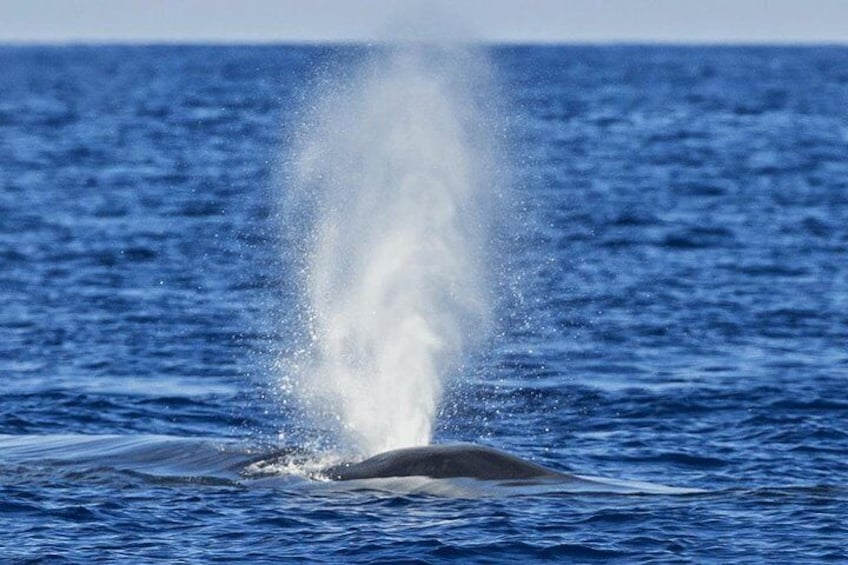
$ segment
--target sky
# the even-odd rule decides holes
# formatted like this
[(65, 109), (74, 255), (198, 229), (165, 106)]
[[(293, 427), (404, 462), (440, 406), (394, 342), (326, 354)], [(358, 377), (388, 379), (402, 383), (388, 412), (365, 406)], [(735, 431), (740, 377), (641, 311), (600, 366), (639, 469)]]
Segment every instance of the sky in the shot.
[(376, 41), (396, 39), (438, 39), (451, 38), (485, 42), (558, 43), (663, 42), (690, 43), (848, 43), (848, 0), (305, 0), (0, 0), (0, 42), (275, 42)]

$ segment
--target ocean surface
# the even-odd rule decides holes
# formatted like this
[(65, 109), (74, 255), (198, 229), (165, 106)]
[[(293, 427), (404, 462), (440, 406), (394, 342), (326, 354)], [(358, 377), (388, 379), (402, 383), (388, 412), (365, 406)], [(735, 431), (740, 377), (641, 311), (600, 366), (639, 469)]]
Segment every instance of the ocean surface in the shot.
[[(433, 441), (478, 443), (495, 447), (559, 470), (598, 479), (598, 489), (515, 489), (469, 481), (406, 480), (360, 486), (322, 481), (304, 472), (322, 428), (281, 387), (301, 303), (282, 208), (288, 188), (287, 155), (321, 76), (371, 56), (365, 47), (4, 46), (0, 55), (0, 563), (461, 562), (848, 563), (848, 49), (841, 47), (500, 47), (485, 50), (495, 76), (492, 111), (503, 117), (504, 173), (516, 203), (505, 250), (491, 276), (516, 281), (521, 291), (497, 304), (499, 326), (445, 386)], [(265, 463), (288, 453), (286, 466)]]

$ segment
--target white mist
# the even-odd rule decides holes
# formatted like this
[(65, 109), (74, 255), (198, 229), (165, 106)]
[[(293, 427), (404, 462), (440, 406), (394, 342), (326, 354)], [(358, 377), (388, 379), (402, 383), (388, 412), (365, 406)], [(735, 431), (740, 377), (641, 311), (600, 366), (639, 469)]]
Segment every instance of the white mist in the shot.
[(346, 447), (367, 456), (388, 449), (429, 444), (445, 382), (456, 372), (463, 358), (486, 336), (492, 315), (486, 260), (491, 204), (497, 200), (493, 120), (484, 106), (491, 103), (491, 90), (485, 60), (464, 50), (417, 47), (388, 48), (346, 79), (326, 82), (301, 129), (294, 154), (288, 222), (298, 226), (303, 248), (302, 277), (308, 339), (293, 380), (297, 395), (315, 414), (333, 414)]

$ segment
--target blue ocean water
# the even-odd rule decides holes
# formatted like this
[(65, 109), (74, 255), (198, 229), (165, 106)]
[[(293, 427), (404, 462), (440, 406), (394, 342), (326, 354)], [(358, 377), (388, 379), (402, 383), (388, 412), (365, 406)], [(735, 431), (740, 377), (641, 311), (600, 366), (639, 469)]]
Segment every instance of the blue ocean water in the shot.
[(523, 210), (515, 223), (516, 243), (507, 262), (522, 281), (522, 301), (505, 301), (501, 332), (448, 389), (437, 423), (436, 440), (483, 443), (579, 475), (700, 489), (684, 495), (655, 492), (507, 492), (481, 489), (439, 491), (433, 484), (379, 491), (343, 488), (293, 475), (250, 474), (251, 464), (280, 447), (295, 447), (304, 423), (277, 392), (275, 359), (288, 347), (290, 315), (299, 301), (278, 206), (286, 190), (285, 155), (317, 70), (369, 55), (359, 47), (0, 47), (0, 508), (0, 560), (11, 563), (117, 561), (169, 562), (396, 561), (827, 562), (848, 562), (848, 393), (848, 49), (841, 47), (505, 47), (489, 49), (510, 118), (506, 140), (515, 192)]

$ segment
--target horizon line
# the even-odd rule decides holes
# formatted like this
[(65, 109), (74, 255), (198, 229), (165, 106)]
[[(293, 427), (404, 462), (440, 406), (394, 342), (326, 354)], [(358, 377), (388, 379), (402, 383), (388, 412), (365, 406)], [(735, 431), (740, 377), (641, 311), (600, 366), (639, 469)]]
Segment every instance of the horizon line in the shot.
[(546, 39), (444, 40), (362, 39), (281, 39), (261, 38), (257, 39), (241, 38), (58, 38), (54, 39), (32, 38), (0, 38), (0, 47), (40, 47), (157, 46), (306, 46), (314, 47), (323, 46), (360, 46), (413, 45), (463, 45), (489, 47), (511, 46), (522, 47), (593, 46), (659, 46), (700, 47), (848, 47), (848, 40), (824, 39), (755, 39), (749, 38), (688, 40), (677, 38), (656, 38), (560, 39), (550, 40)]

